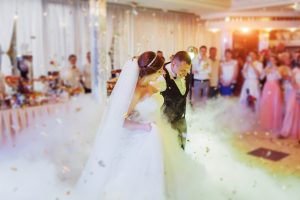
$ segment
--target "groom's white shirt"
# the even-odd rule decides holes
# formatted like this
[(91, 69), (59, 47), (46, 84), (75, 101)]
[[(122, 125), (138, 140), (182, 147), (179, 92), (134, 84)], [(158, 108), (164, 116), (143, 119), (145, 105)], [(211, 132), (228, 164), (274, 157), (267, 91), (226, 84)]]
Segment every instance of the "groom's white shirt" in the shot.
[(171, 63), (170, 63), (166, 65), (166, 69), (167, 69), (170, 75), (171, 79), (173, 79), (175, 82), (177, 86), (180, 91), (181, 94), (184, 95), (186, 91), (186, 85), (185, 78), (178, 78), (180, 77), (175, 78), (173, 78), (177, 76), (176, 75), (172, 70), (171, 67)]

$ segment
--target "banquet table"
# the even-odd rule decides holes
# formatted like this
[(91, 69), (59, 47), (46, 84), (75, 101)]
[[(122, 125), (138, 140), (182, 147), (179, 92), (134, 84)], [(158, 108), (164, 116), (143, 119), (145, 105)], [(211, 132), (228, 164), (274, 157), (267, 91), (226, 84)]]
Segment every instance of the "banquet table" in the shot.
[(35, 125), (37, 121), (42, 119), (45, 117), (50, 117), (59, 111), (60, 113), (69, 111), (69, 102), (63, 102), (65, 103), (49, 104), (39, 106), (23, 108), (3, 110), (0, 111), (0, 145), (8, 144), (13, 144), (17, 136), (25, 129)]

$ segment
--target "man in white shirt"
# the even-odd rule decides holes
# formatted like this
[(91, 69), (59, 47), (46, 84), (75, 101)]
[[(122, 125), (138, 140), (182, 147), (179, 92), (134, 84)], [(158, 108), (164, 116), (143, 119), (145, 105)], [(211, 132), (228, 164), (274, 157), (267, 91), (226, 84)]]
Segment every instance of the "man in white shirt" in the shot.
[(211, 47), (209, 51), (209, 64), (211, 68), (210, 79), (210, 90), (209, 94), (210, 98), (213, 98), (217, 96), (218, 94), (219, 75), (220, 69), (220, 60), (219, 60), (216, 58), (217, 54), (217, 50), (215, 47)]
[(194, 77), (194, 82), (193, 99), (193, 103), (196, 103), (202, 100), (206, 100), (209, 94), (211, 68), (209, 64), (209, 60), (207, 57), (207, 47), (205, 46), (201, 46), (200, 49), (200, 55), (196, 58), (192, 64), (192, 70)]
[(63, 77), (63, 81), (64, 85), (70, 88), (74, 88), (72, 89), (78, 88), (82, 88), (82, 85), (80, 81), (81, 79), (81, 73), (77, 66), (77, 59), (76, 55), (70, 55), (68, 59), (70, 64), (70, 65), (67, 69), (63, 70), (62, 77)]
[(82, 75), (82, 83), (84, 87), (85, 93), (91, 93), (91, 69), (92, 71), (91, 66), (91, 52), (88, 52), (86, 56), (87, 62), (84, 66), (83, 72)]

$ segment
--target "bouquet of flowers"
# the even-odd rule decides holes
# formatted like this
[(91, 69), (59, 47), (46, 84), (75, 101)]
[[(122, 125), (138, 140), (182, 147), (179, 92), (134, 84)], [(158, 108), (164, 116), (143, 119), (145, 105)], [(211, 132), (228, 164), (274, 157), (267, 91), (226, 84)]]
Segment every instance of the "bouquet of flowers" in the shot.
[(247, 104), (250, 109), (254, 112), (255, 112), (256, 101), (257, 101), (256, 97), (252, 96), (250, 93), (249, 89), (247, 89)]

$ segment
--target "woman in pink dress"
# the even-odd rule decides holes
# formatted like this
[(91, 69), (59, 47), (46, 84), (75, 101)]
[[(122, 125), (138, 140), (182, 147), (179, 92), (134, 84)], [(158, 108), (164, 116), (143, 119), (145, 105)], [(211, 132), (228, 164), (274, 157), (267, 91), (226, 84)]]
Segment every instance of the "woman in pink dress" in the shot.
[(278, 64), (278, 60), (276, 56), (271, 56), (268, 64), (263, 73), (263, 76), (266, 76), (267, 80), (264, 87), (260, 104), (260, 111), (259, 120), (261, 127), (263, 130), (272, 132), (274, 136), (278, 136), (280, 129), (282, 125), (283, 113), (283, 98), (282, 93), (279, 82), (281, 78), (277, 65)]
[(281, 136), (284, 137), (289, 137), (294, 138), (300, 140), (300, 70), (299, 66), (293, 70), (292, 83), (293, 88), (289, 97), (287, 104), (286, 110), (286, 114), (284, 118), (283, 125), (281, 132)]

